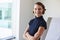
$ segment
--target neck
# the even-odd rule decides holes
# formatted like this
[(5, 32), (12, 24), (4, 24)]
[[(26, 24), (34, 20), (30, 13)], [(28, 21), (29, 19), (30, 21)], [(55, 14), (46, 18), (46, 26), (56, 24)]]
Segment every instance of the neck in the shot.
[(35, 16), (35, 17), (39, 18), (37, 17), (43, 17), (41, 16)]

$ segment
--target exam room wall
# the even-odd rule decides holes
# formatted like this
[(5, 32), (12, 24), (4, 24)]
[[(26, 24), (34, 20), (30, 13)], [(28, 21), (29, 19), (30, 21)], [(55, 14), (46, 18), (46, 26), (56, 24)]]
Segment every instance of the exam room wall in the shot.
[(26, 28), (28, 23), (31, 18), (32, 20), (33, 14), (33, 4), (34, 4), (33, 0), (20, 0), (20, 25), (19, 32), (20, 36), (19, 34), (19, 40), (24, 40), (23, 37), (23, 33), (25, 29)]

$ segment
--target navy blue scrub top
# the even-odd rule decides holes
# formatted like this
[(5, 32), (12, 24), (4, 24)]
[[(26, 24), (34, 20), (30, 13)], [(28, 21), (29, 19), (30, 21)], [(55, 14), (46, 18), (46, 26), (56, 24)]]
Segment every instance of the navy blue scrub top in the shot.
[(39, 27), (45, 27), (43, 28), (47, 29), (47, 25), (45, 19), (44, 21), (43, 16), (39, 16), (41, 17), (35, 17), (34, 19), (30, 20), (29, 25), (29, 31), (28, 31), (31, 36), (35, 36), (34, 35), (38, 30)]

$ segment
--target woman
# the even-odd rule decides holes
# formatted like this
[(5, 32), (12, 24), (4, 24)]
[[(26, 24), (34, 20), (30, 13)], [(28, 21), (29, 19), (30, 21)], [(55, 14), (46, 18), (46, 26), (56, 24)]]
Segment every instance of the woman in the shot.
[(47, 29), (46, 21), (44, 20), (43, 15), (45, 11), (46, 10), (44, 5), (40, 2), (38, 2), (34, 4), (33, 14), (35, 15), (35, 18), (31, 19), (28, 25), (28, 26), (24, 32), (23, 37), (27, 40), (40, 40), (40, 38), (42, 35), (45, 29)]

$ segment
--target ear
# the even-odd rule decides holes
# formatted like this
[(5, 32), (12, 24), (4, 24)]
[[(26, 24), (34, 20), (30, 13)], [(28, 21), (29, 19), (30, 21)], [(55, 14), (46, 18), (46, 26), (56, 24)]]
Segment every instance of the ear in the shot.
[(45, 13), (46, 9), (44, 9), (43, 11), (43, 15)]
[(34, 10), (33, 8), (33, 12), (34, 14)]

